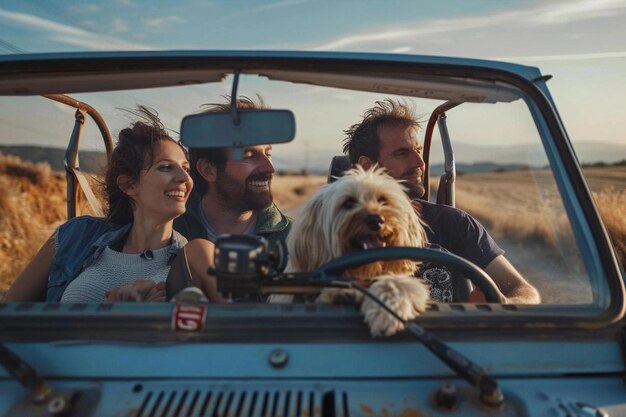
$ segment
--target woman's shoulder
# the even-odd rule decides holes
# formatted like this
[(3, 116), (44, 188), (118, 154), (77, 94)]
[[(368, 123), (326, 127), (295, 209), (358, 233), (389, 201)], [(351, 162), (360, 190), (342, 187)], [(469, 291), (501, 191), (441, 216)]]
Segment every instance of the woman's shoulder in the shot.
[(85, 216), (80, 216), (71, 219), (59, 226), (59, 233), (75, 232), (80, 233), (88, 232), (96, 234), (99, 232), (104, 232), (124, 227), (121, 225), (114, 224), (101, 217)]
[(81, 216), (69, 220), (61, 225), (56, 232), (56, 245), (57, 249), (68, 245), (72, 247), (77, 245), (90, 247), (93, 244), (98, 242), (105, 237), (107, 241), (115, 240), (119, 234), (127, 230), (128, 225), (119, 225), (108, 221), (104, 218), (88, 216)]
[(77, 262), (79, 266), (87, 255), (98, 242), (108, 235), (113, 235), (105, 240), (110, 241), (115, 236), (120, 233), (122, 226), (107, 221), (103, 218), (88, 216), (81, 216), (69, 220), (58, 227), (55, 233), (55, 256), (53, 262), (58, 265), (71, 265)]

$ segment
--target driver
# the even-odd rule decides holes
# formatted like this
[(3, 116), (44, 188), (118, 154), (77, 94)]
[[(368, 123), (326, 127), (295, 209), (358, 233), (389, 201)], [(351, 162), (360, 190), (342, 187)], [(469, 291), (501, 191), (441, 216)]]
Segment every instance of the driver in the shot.
[[(198, 238), (207, 239), (212, 242), (221, 234), (245, 234), (261, 236), (267, 239), (271, 249), (277, 241), (286, 239), (293, 220), (282, 213), (273, 202), (271, 187), (274, 169), (271, 159), (272, 145), (262, 145), (246, 147), (242, 161), (233, 159), (233, 148), (189, 148), (191, 175), (195, 183), (194, 192), (188, 201), (186, 213), (174, 220), (174, 228), (189, 240)], [(235, 101), (238, 109), (262, 109), (267, 108), (259, 95), (259, 104), (245, 96)], [(209, 105), (207, 112), (230, 112), (230, 97), (226, 103)]]
[[(507, 303), (524, 304), (540, 303), (540, 296), (537, 290), (529, 284), (505, 257), (504, 252), (490, 236), (481, 224), (466, 212), (449, 206), (430, 203), (421, 199), (425, 193), (422, 177), (425, 164), (422, 158), (422, 148), (417, 137), (417, 130), (419, 126), (413, 111), (406, 103), (390, 99), (376, 102), (374, 107), (366, 110), (360, 123), (355, 124), (345, 131), (344, 150), (352, 164), (358, 164), (367, 169), (376, 164), (385, 168), (391, 176), (398, 180), (403, 180), (414, 206), (422, 218), (429, 226), (426, 230), (430, 242), (470, 261), (483, 269), (493, 280), (505, 297)], [(485, 297), (481, 290), (477, 288), (469, 294), (469, 302), (485, 302)], [(452, 291), (449, 285), (444, 291)]]

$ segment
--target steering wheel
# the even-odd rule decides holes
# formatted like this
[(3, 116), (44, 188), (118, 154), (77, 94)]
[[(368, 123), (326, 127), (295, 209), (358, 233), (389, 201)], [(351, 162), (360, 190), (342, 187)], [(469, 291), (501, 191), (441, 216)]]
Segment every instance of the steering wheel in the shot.
[(471, 262), (463, 258), (453, 254), (435, 249), (410, 247), (387, 247), (370, 249), (351, 253), (335, 259), (319, 267), (315, 272), (325, 275), (339, 275), (346, 270), (377, 261), (389, 261), (403, 259), (408, 259), (414, 261), (426, 261), (449, 266), (456, 269), (460, 272), (485, 294), (487, 302), (505, 304), (505, 298), (491, 278), (486, 272)]

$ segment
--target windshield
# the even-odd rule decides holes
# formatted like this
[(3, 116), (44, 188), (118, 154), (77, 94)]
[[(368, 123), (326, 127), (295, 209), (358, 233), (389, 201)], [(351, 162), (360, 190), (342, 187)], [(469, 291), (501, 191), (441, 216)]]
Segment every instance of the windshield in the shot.
[[(539, 315), (553, 311), (570, 313), (606, 310), (611, 301), (611, 287), (597, 265), (597, 254), (587, 253), (589, 245), (571, 189), (572, 185), (563, 177), (562, 161), (530, 98), (512, 86), (483, 89), (478, 80), (473, 87), (458, 87), (468, 81), (451, 79), (448, 93), (429, 78), (415, 90), (403, 81), (393, 85), (383, 80), (378, 93), (338, 87), (323, 77), (316, 81), (327, 86), (302, 84), (284, 74), (273, 73), (268, 77), (243, 73), (238, 80), (237, 96), (261, 103), (267, 108), (289, 110), (294, 114), (297, 128), (293, 142), (243, 152), (243, 164), (248, 157), (265, 158), (271, 166), (262, 175), (254, 170), (241, 179), (249, 195), (267, 187), (278, 214), (298, 221), (312, 208), (308, 203), (328, 182), (332, 158), (345, 154), (354, 127), (366, 119), (368, 110), (385, 103), (399, 103), (412, 109), (414, 136), (404, 126), (399, 130), (409, 135), (409, 147), (390, 148), (393, 139), (378, 145), (378, 157), (369, 157), (373, 165), (382, 166), (409, 188), (416, 175), (425, 192), (410, 197), (419, 204), (427, 244), (459, 256), (497, 277), (494, 259), (504, 259), (523, 283), (537, 293), (526, 298), (507, 287), (510, 283), (494, 278), (501, 292), (518, 311)], [(39, 96), (21, 97), (1, 97), (0, 178), (6, 191), (2, 198), (3, 226), (0, 232), (0, 250), (5, 261), (0, 268), (0, 293), (6, 293), (42, 245), (67, 218), (66, 183), (62, 157), (76, 123), (75, 108)], [(213, 104), (229, 104), (233, 78), (230, 74), (220, 82), (173, 87), (70, 94), (74, 98), (95, 107), (106, 123), (115, 143), (121, 131), (136, 120), (138, 104), (155, 111), (170, 136), (178, 138), (182, 117), (204, 111)], [(99, 127), (87, 116), (80, 144), (80, 169), (106, 214), (107, 200), (103, 174), (107, 161)], [(584, 170), (601, 213), (612, 213), (624, 206), (624, 166), (609, 164)], [(445, 320), (449, 304), (473, 305), (476, 301), (461, 298), (459, 289), (436, 280), (457, 279), (455, 270), (450, 276), (426, 275), (434, 307), (425, 313)], [(196, 185), (187, 205), (206, 228), (199, 232), (202, 238), (214, 238), (222, 232), (221, 224), (210, 224), (212, 213), (203, 212), (202, 186)], [(432, 206), (450, 206), (468, 222), (458, 224), (429, 211)], [(95, 215), (99, 213), (80, 190), (82, 183), (78, 185), (76, 215)], [(254, 208), (249, 222), (229, 232), (250, 234), (266, 219)], [(604, 217), (609, 232), (619, 244), (621, 223), (613, 217)], [(262, 309), (268, 297), (240, 299), (223, 294), (228, 301), (253, 303)], [(387, 246), (387, 242), (360, 239), (358, 249)], [(416, 151), (419, 168), (402, 164)], [(320, 288), (303, 298), (300, 302), (313, 302)], [(229, 190), (236, 195), (237, 178), (232, 177)], [(316, 245), (332, 245), (317, 240), (307, 247), (314, 252)], [(446, 103), (454, 103), (447, 111), (436, 113)], [(465, 314), (481, 314), (467, 306)], [(435, 93), (423, 93), (425, 84)], [(376, 128), (380, 138), (386, 128)], [(125, 250), (123, 245), (111, 249)]]

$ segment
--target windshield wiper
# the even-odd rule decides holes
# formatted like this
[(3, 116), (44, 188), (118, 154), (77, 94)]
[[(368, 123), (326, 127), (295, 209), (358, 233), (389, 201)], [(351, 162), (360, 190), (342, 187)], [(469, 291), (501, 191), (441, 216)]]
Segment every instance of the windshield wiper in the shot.
[(480, 391), (480, 400), (484, 405), (492, 407), (498, 407), (503, 404), (504, 398), (502, 392), (496, 380), (488, 375), (485, 370), (451, 347), (432, 333), (424, 329), (414, 322), (405, 320), (401, 317), (381, 300), (365, 288), (351, 281), (339, 280), (334, 280), (330, 282), (336, 285), (355, 289), (374, 301), (386, 311), (404, 324), (406, 329), (418, 338), (420, 342), (447, 365), (454, 370), (456, 374), (464, 379)]
[(30, 395), (26, 398), (17, 402), (6, 415), (11, 416), (26, 416), (30, 417), (41, 416), (69, 416), (73, 415), (80, 416), (86, 416), (91, 415), (98, 401), (99, 393), (93, 389), (85, 390), (52, 390), (45, 380), (26, 362), (3, 344), (0, 344), (0, 365), (18, 382), (29, 391)]
[(41, 403), (49, 399), (52, 395), (52, 391), (45, 381), (29, 364), (24, 361), (4, 345), (0, 343), (0, 363), (11, 376), (25, 388), (29, 390), (33, 402), (37, 403)]

